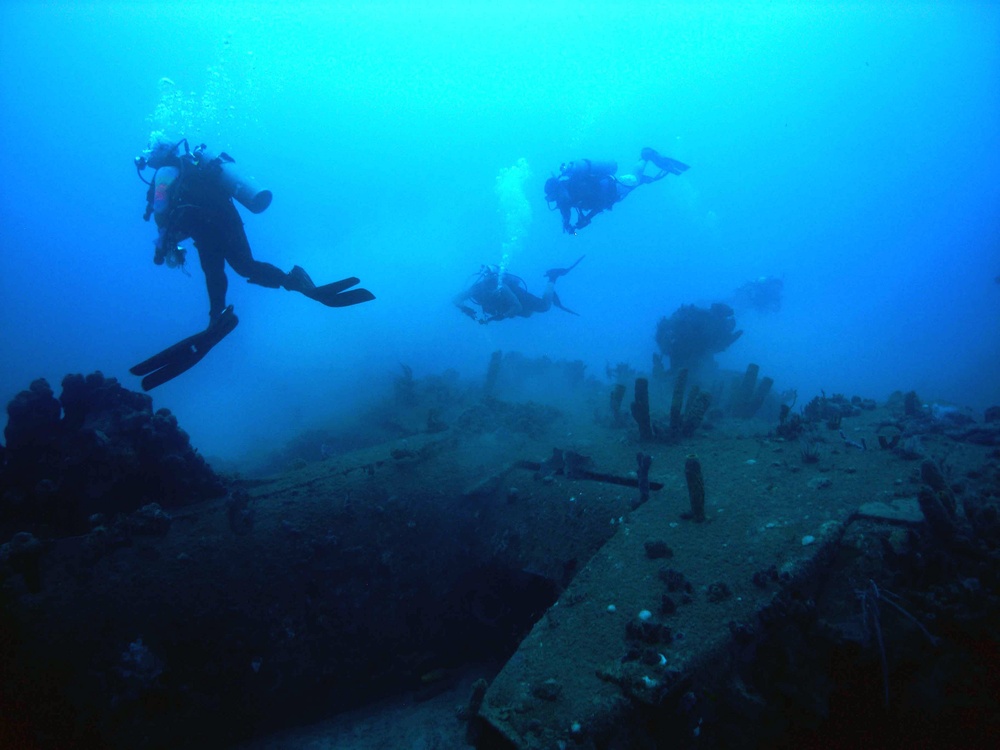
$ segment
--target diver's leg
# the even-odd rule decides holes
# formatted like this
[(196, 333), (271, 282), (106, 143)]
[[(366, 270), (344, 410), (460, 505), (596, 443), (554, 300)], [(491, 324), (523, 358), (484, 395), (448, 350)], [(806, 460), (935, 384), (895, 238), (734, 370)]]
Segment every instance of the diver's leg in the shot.
[(226, 308), (226, 296), (228, 285), (227, 277), (225, 271), (225, 256), (212, 242), (202, 241), (194, 242), (198, 251), (200, 264), (205, 276), (206, 285), (210, 306), (210, 325), (215, 322)]
[(645, 174), (649, 161), (645, 159), (642, 159), (636, 163), (633, 173), (636, 181), (636, 185), (647, 184), (661, 178), (659, 176), (651, 177)]
[(540, 313), (547, 312), (551, 307), (553, 303), (555, 281), (553, 280), (547, 283), (541, 298), (529, 294), (530, 304), (523, 306), (529, 308), (532, 313)]
[(225, 259), (236, 273), (251, 283), (269, 288), (279, 288), (289, 280), (289, 275), (270, 263), (255, 260), (239, 214), (234, 206), (229, 206), (227, 210), (215, 217), (217, 230), (216, 237)]
[(679, 175), (688, 170), (690, 166), (677, 160), (668, 157), (664, 157), (655, 150), (646, 146), (641, 152), (641, 159), (645, 162), (651, 162), (661, 170), (658, 174), (651, 178), (647, 178), (647, 181), (655, 181), (669, 174)]
[(223, 231), (225, 238), (225, 258), (236, 273), (246, 278), (251, 283), (269, 288), (284, 288), (290, 291), (296, 291), (329, 307), (344, 307), (372, 300), (375, 296), (366, 289), (348, 289), (361, 281), (354, 276), (317, 288), (305, 270), (296, 265), (288, 274), (272, 264), (255, 260), (238, 214), (233, 207), (232, 218)]
[(255, 260), (241, 222), (237, 224), (230, 224), (226, 233), (225, 252), (225, 259), (237, 274), (247, 279), (251, 283), (269, 288), (279, 288), (289, 281), (289, 275), (272, 264)]
[(269, 288), (283, 287), (288, 290), (307, 294), (317, 288), (305, 270), (298, 266), (294, 266), (290, 273), (286, 273), (272, 264), (254, 259), (250, 246), (241, 222), (229, 226), (226, 259), (235, 272), (247, 279), (251, 283)]
[(560, 300), (554, 289), (556, 280), (563, 275), (576, 266), (585, 256), (582, 256), (568, 268), (561, 268), (551, 269), (545, 273), (549, 280), (542, 297), (538, 298), (531, 295), (534, 300), (538, 300), (533, 309), (534, 312), (546, 312), (554, 305), (567, 312), (576, 315), (578, 314), (563, 305)]
[(546, 271), (543, 275), (547, 277), (550, 282), (554, 283), (560, 277), (565, 275), (575, 268), (586, 256), (582, 255), (568, 267), (564, 268), (552, 268)]

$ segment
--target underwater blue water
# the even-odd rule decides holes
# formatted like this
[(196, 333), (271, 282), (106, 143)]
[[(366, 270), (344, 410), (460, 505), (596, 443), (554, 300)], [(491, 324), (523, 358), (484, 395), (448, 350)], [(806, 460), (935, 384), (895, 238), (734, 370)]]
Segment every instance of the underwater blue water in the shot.
[[(493, 349), (584, 360), (602, 378), (605, 362), (650, 367), (656, 321), (682, 304), (726, 301), (741, 283), (768, 274), (785, 280), (784, 306), (775, 314), (736, 310), (744, 336), (718, 360), (738, 370), (751, 361), (806, 401), (822, 389), (883, 399), (896, 388), (974, 408), (1000, 403), (1000, 30), (999, 6), (984, 2), (704, 3), (326, 3), (14, 2), (0, 4), (0, 298), (2, 302), (0, 397), (5, 402), (39, 376), (57, 387), (65, 373), (99, 370), (138, 390), (128, 366), (204, 326), (208, 314), (203, 279), (192, 252), (190, 276), (152, 263), (153, 226), (141, 221), (146, 191), (131, 162), (157, 129), (228, 152), (275, 195), (265, 214), (243, 216), (256, 257), (288, 269), (299, 263), (319, 284), (357, 274), (377, 301), (334, 311), (296, 294), (247, 285), (230, 271), (230, 292), (241, 326), (193, 370), (153, 392), (155, 406), (171, 408), (203, 453), (235, 458), (347, 414), (386, 387), (404, 362), (420, 375), (450, 367), (478, 378)], [(645, 145), (692, 165), (687, 173), (641, 188), (574, 238), (564, 234), (543, 200), (542, 184), (562, 162), (578, 158), (615, 159), (625, 172)], [(564, 303), (575, 310), (477, 327), (449, 302), (483, 263), (500, 263), (506, 253), (508, 267), (541, 293), (545, 269), (587, 258), (557, 285)]]

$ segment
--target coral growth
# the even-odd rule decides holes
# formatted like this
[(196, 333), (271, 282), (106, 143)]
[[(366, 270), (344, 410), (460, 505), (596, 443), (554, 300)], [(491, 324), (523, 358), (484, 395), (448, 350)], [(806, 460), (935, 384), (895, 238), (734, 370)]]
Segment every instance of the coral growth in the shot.
[(716, 303), (707, 309), (691, 305), (682, 305), (669, 318), (665, 317), (658, 322), (655, 338), (661, 352), (669, 357), (672, 371), (684, 368), (697, 369), (712, 363), (714, 354), (724, 351), (742, 335), (742, 331), (735, 331), (736, 323), (733, 309), (726, 304)]
[(5, 461), (0, 473), (0, 523), (41, 527), (58, 534), (88, 530), (88, 518), (94, 514), (128, 513), (155, 501), (164, 508), (182, 506), (226, 493), (223, 483), (190, 444), (188, 436), (178, 425), (177, 420), (166, 408), (153, 412), (150, 396), (125, 389), (116, 380), (95, 372), (85, 377), (78, 374), (67, 375), (62, 381), (62, 392), (58, 400), (44, 378), (35, 381), (8, 404)]

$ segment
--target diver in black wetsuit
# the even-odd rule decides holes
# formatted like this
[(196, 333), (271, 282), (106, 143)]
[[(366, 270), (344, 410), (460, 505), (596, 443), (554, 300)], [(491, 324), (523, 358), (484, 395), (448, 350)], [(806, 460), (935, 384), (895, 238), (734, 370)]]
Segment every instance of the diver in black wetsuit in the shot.
[(738, 307), (753, 309), (765, 313), (779, 312), (782, 302), (783, 280), (773, 276), (762, 276), (754, 280), (746, 282), (737, 289), (734, 294), (734, 304)]
[[(638, 186), (657, 181), (670, 174), (680, 175), (690, 167), (678, 161), (661, 155), (653, 149), (647, 147), (642, 149), (639, 161), (633, 174), (617, 175), (617, 164), (613, 162), (597, 162), (585, 159), (561, 165), (559, 178), (554, 176), (545, 182), (545, 197), (551, 211), (557, 209), (561, 212), (564, 232), (576, 235), (576, 231), (589, 225), (594, 216), (604, 210), (609, 210)], [(659, 170), (655, 175), (647, 176), (645, 171), (649, 163), (653, 163)], [(577, 222), (572, 224), (571, 209), (577, 210)]]
[(177, 243), (190, 237), (197, 248), (208, 291), (210, 325), (218, 320), (226, 308), (227, 281), (225, 262), (249, 282), (266, 287), (297, 291), (329, 306), (344, 306), (375, 299), (367, 290), (357, 289), (346, 292), (349, 280), (318, 288), (301, 267), (295, 265), (289, 274), (269, 263), (254, 259), (240, 216), (233, 202), (234, 197), (255, 214), (262, 212), (271, 202), (271, 191), (259, 190), (236, 173), (232, 159), (224, 153), (217, 156), (208, 153), (203, 145), (190, 152), (186, 140), (174, 142), (159, 137), (135, 163), (139, 171), (148, 166), (156, 170), (147, 193), (146, 221), (153, 215), (158, 229), (153, 263), (184, 266), (184, 251)]
[[(239, 213), (233, 203), (234, 198), (253, 213), (263, 212), (271, 202), (271, 191), (257, 189), (251, 181), (241, 177), (228, 154), (211, 155), (203, 144), (191, 152), (185, 139), (174, 143), (158, 135), (144, 154), (134, 161), (139, 178), (148, 184), (145, 220), (155, 217), (159, 233), (155, 243), (154, 263), (183, 268), (186, 252), (177, 242), (193, 238), (205, 276), (209, 300), (209, 324), (207, 328), (174, 344), (130, 368), (132, 374), (143, 377), (142, 388), (147, 391), (171, 380), (191, 368), (236, 327), (239, 321), (231, 306), (226, 306), (227, 280), (225, 264), (252, 283), (267, 287), (296, 291), (329, 307), (343, 307), (372, 300), (375, 296), (365, 289), (351, 289), (360, 279), (352, 277), (317, 287), (303, 269), (296, 265), (288, 274), (271, 264), (254, 259)], [(152, 180), (146, 181), (141, 172), (148, 166), (156, 170)]]
[[(482, 324), (515, 317), (529, 317), (534, 314), (548, 311), (553, 305), (571, 314), (578, 314), (563, 306), (554, 289), (556, 280), (570, 271), (582, 260), (583, 256), (567, 268), (556, 268), (548, 270), (544, 275), (549, 279), (542, 296), (538, 297), (527, 290), (527, 285), (520, 277), (501, 271), (495, 266), (484, 266), (473, 284), (453, 298), (453, 303), (465, 314)], [(480, 306), (481, 315), (466, 303)]]

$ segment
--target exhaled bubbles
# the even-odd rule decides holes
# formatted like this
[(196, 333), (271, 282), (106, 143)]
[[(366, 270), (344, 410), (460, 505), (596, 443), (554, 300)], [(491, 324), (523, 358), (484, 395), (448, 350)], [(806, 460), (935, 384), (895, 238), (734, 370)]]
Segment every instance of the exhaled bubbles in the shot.
[(150, 140), (157, 133), (177, 134), (189, 132), (193, 125), (194, 115), (193, 94), (186, 96), (176, 85), (173, 80), (167, 77), (163, 77), (157, 82), (158, 92), (158, 101), (152, 114), (146, 120), (151, 129)]
[(523, 238), (530, 225), (532, 218), (531, 205), (525, 194), (524, 185), (531, 175), (531, 171), (526, 160), (522, 156), (514, 165), (500, 169), (496, 178), (495, 189), (499, 202), (498, 210), (504, 222), (504, 230), (503, 253), (500, 266), (501, 278), (506, 270), (512, 253), (520, 249)]
[(201, 95), (194, 91), (186, 93), (180, 90), (170, 78), (161, 78), (158, 84), (159, 100), (153, 113), (147, 120), (152, 131), (161, 131), (191, 138), (195, 142), (202, 140), (215, 142), (235, 138), (234, 134), (254, 127), (259, 130), (256, 59), (252, 51), (241, 49), (231, 31), (225, 34), (217, 51), (215, 63), (208, 67)]

